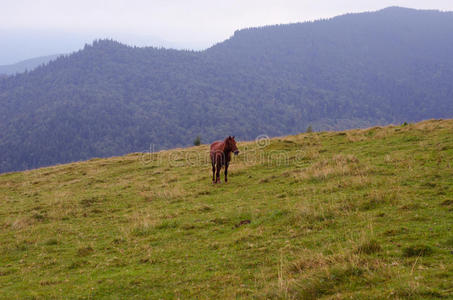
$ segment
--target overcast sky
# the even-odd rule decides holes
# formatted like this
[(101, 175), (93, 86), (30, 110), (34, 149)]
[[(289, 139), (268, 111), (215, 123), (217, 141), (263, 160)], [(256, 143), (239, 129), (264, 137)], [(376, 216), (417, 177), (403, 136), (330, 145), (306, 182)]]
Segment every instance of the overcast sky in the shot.
[(399, 1), (379, 0), (277, 0), (270, 1), (266, 0), (0, 0), (0, 33), (31, 30), (46, 32), (66, 32), (93, 37), (112, 37), (133, 44), (143, 45), (157, 43), (161, 40), (169, 42), (179, 47), (194, 48), (204, 48), (228, 38), (235, 30), (247, 27), (294, 22), (330, 17), (349, 12), (373, 11), (390, 6), (399, 6), (417, 8), (447, 10), (453, 11), (453, 0), (403, 0)]

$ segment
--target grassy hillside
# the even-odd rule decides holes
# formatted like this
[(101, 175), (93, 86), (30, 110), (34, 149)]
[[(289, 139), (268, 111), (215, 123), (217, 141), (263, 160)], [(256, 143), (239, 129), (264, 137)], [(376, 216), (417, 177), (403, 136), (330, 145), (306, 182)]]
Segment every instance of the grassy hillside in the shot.
[(364, 130), (313, 133), (239, 144), (241, 153), (231, 164), (228, 184), (211, 185), (209, 165), (205, 163), (207, 146), (165, 151), (152, 156), (139, 154), (69, 164), (0, 176), (0, 298), (55, 297), (108, 298), (136, 296), (140, 298), (313, 298), (443, 298), (453, 297), (453, 120), (433, 121), (404, 126), (377, 127)]

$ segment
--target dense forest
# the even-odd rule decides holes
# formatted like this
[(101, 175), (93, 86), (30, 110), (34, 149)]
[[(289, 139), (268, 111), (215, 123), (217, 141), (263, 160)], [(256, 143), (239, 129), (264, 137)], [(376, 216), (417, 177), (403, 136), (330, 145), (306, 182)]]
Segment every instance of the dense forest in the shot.
[(203, 51), (186, 51), (147, 47), (130, 47), (111, 40), (97, 40), (78, 52), (60, 57), (32, 71), (0, 79), (0, 172), (18, 170), (97, 157), (103, 157), (145, 150), (152, 144), (158, 149), (190, 145), (198, 135), (204, 143), (229, 135), (236, 135), (239, 140), (252, 139), (261, 133), (273, 136), (302, 132), (310, 125), (316, 130), (343, 129), (434, 118), (453, 118), (453, 12), (421, 11), (394, 7), (371, 13), (351, 14), (319, 21), (239, 30), (229, 39)]

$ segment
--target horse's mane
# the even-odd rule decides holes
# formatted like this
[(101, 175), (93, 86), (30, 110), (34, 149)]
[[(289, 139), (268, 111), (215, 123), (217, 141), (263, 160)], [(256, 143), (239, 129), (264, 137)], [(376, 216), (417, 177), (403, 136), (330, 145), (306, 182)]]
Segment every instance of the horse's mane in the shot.
[(234, 140), (234, 137), (230, 136), (229, 136), (225, 138), (224, 143), (225, 150), (231, 150), (231, 140)]

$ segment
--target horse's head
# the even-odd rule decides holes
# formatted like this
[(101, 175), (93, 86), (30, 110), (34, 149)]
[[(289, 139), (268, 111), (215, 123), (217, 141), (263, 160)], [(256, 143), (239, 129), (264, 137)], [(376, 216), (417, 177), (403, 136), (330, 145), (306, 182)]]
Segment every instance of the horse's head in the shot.
[(234, 136), (230, 136), (225, 140), (225, 144), (227, 148), (228, 149), (230, 150), (236, 155), (240, 154), (236, 144), (235, 138)]

